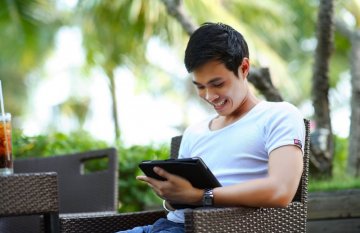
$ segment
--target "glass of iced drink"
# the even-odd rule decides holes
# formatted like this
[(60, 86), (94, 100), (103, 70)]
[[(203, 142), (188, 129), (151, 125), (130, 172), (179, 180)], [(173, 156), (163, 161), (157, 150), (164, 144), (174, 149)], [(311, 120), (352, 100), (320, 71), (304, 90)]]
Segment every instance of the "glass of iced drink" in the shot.
[(9, 113), (3, 114), (5, 115), (0, 114), (0, 175), (8, 175), (13, 173), (13, 169), (12, 150), (12, 145), (11, 138), (12, 134), (11, 125), (11, 114)]

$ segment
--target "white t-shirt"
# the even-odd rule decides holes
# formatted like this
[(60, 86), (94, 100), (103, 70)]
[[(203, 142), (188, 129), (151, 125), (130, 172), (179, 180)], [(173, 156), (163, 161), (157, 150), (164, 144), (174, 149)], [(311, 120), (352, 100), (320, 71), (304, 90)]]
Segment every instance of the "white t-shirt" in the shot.
[[(299, 146), (303, 151), (302, 144), (305, 139), (305, 129), (302, 115), (297, 108), (290, 104), (285, 102), (269, 102), (263, 101), (259, 103), (245, 115), (237, 121), (219, 130), (210, 130), (209, 125), (214, 116), (199, 123), (188, 127), (184, 132), (179, 152), (179, 158), (197, 157), (201, 157), (223, 186), (233, 185), (250, 180), (265, 177), (268, 173), (268, 163), (270, 151), (285, 145), (294, 145)], [(184, 210), (170, 211), (167, 217), (170, 221), (178, 222), (184, 222)]]

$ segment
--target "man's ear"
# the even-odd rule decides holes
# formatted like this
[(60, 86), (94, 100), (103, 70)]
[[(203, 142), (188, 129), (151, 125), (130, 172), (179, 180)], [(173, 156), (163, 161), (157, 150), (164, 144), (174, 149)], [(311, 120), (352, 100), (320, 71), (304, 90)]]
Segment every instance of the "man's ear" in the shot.
[(238, 73), (242, 75), (243, 78), (247, 78), (248, 74), (249, 74), (250, 66), (250, 62), (248, 58), (246, 56), (245, 59), (244, 57), (240, 66), (239, 65)]

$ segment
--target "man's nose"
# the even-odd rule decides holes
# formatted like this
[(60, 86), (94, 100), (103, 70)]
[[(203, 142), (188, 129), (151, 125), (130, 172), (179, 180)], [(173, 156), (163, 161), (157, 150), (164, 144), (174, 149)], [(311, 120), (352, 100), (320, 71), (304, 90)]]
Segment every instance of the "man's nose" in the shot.
[(206, 91), (205, 98), (207, 101), (212, 102), (218, 98), (220, 97), (218, 95), (213, 93), (207, 89)]

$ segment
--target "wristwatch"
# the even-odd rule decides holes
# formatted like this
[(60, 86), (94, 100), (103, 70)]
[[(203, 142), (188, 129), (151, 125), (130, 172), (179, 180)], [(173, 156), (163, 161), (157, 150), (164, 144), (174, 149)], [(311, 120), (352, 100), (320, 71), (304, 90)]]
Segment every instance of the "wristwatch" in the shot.
[(205, 189), (204, 192), (202, 202), (203, 206), (207, 207), (215, 205), (214, 204), (214, 200), (213, 189)]

